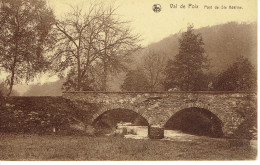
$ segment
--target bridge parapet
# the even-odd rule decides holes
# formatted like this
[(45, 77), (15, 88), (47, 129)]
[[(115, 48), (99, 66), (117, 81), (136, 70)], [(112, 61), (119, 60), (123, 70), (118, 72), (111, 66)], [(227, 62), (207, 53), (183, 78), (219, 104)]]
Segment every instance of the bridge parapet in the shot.
[(83, 100), (87, 101), (91, 103), (104, 103), (112, 101), (122, 102), (123, 101), (130, 102), (139, 101), (135, 99), (138, 99), (158, 98), (175, 97), (183, 98), (181, 97), (189, 98), (190, 100), (194, 99), (198, 99), (200, 97), (205, 96), (212, 97), (233, 98), (241, 98), (245, 97), (256, 98), (257, 94), (253, 92), (243, 92), (215, 91), (192, 91), (188, 92), (184, 91), (172, 92), (164, 92), (166, 91), (160, 92), (100, 92), (74, 91), (72, 92), (63, 92), (62, 96), (71, 99)]

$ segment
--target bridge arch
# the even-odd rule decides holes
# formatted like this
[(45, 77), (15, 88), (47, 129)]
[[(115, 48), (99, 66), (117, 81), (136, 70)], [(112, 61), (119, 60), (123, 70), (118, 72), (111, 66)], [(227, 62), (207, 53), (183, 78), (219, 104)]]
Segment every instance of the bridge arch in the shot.
[(105, 106), (100, 108), (98, 112), (94, 114), (91, 122), (93, 126), (98, 120), (99, 120), (106, 115), (110, 114), (110, 116), (113, 116), (113, 114), (117, 115), (116, 118), (117, 116), (120, 118), (126, 119), (128, 117), (125, 115), (130, 115), (128, 119), (126, 120), (129, 120), (133, 122), (134, 119), (139, 120), (143, 123), (148, 126), (149, 125), (149, 121), (147, 116), (138, 109), (129, 105), (120, 106), (116, 105), (117, 106)]
[(166, 122), (164, 126), (167, 129), (173, 129), (182, 131), (188, 133), (192, 134), (209, 136), (214, 137), (222, 137), (223, 135), (223, 129), (222, 131), (223, 125), (223, 121), (215, 114), (211, 111), (205, 108), (193, 107), (187, 107), (189, 108), (184, 108), (172, 114), (171, 116)]
[[(220, 120), (224, 125), (225, 118), (225, 114), (223, 114), (221, 110), (220, 110), (215, 107), (213, 108), (208, 104), (203, 103), (199, 101), (197, 101), (195, 102), (190, 103), (186, 104), (182, 104), (179, 108), (178, 106), (178, 111), (176, 112), (183, 110), (183, 109), (196, 108), (203, 109), (209, 111), (215, 115), (216, 115), (216, 117), (220, 119)], [(171, 116), (173, 115), (172, 113)], [(225, 108), (227, 108), (226, 106)]]

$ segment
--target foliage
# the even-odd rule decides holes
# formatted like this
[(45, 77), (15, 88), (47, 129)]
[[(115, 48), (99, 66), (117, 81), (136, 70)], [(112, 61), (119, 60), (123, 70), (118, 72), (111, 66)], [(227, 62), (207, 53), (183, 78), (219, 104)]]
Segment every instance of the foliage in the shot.
[(238, 58), (237, 58), (236, 62), (235, 62), (228, 68), (217, 76), (217, 80), (214, 84), (214, 88), (217, 90), (226, 91), (256, 91), (257, 83), (257, 77), (256, 71), (254, 67), (247, 58), (246, 58), (242, 56)]
[[(222, 72), (216, 77), (214, 82), (213, 85), (214, 90), (225, 91), (255, 91), (256, 93), (257, 85), (257, 77), (256, 70), (254, 67), (247, 58), (241, 56), (237, 58), (237, 59), (232, 65)], [(251, 102), (250, 103), (250, 98), (244, 98), (248, 101), (246, 102), (248, 105), (244, 107), (251, 107), (249, 108), (242, 108), (237, 111), (244, 119), (244, 120), (239, 126), (235, 132), (233, 136), (245, 139), (252, 139), (256, 138), (257, 128), (257, 115), (256, 100)]]
[[(237, 110), (237, 113), (244, 118), (243, 122), (240, 124), (234, 133), (234, 137), (244, 139), (254, 139), (254, 141), (257, 137), (257, 99), (256, 95), (253, 94), (253, 95), (245, 97), (245, 105), (244, 107)], [(252, 100), (252, 97), (254, 97), (254, 100)]]
[(121, 87), (123, 91), (148, 91), (149, 89), (148, 81), (144, 73), (140, 70), (131, 70), (133, 71), (129, 71), (126, 75), (126, 77), (124, 81), (124, 82)]
[(194, 30), (192, 25), (191, 25), (187, 27), (187, 31), (183, 33), (180, 39), (179, 40), (179, 53), (175, 56), (174, 60), (169, 60), (167, 64), (166, 70), (165, 89), (176, 88), (176, 87), (184, 91), (189, 91), (200, 90), (202, 89), (201, 85), (201, 81), (204, 76), (203, 73), (203, 69), (207, 69), (207, 63), (208, 61), (206, 56), (204, 55), (205, 51), (203, 47), (204, 44), (202, 38), (200, 34), (196, 34), (195, 35)]
[(47, 46), (51, 44), (51, 40), (49, 35), (48, 35), (51, 28), (54, 20), (54, 16), (51, 9), (47, 8), (45, 0), (2, 0), (0, 6), (0, 62), (0, 67), (6, 72), (10, 74), (7, 79), (7, 83), (10, 87), (9, 88), (9, 92), (7, 95), (11, 94), (14, 83), (24, 79), (27, 81), (31, 80), (38, 72), (45, 70), (48, 63), (44, 55)]

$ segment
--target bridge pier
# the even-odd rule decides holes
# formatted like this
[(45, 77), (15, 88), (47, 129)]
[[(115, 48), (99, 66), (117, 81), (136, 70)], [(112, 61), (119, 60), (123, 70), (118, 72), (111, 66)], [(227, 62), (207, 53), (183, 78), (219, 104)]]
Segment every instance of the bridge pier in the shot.
[(164, 128), (160, 126), (154, 125), (150, 125), (152, 126), (148, 126), (148, 137), (151, 139), (160, 139), (164, 138)]

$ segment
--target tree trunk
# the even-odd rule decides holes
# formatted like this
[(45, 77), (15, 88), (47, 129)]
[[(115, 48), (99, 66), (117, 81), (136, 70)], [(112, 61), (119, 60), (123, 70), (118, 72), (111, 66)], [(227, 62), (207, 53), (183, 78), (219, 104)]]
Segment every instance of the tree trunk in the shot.
[[(15, 54), (14, 58), (13, 65), (11, 68), (11, 73), (10, 86), (9, 91), (7, 95), (7, 97), (9, 97), (12, 91), (14, 83), (15, 69), (17, 60), (18, 50), (18, 41), (17, 36), (15, 36)], [(16, 35), (19, 33), (19, 25), (16, 32)]]
[[(11, 72), (10, 86), (9, 91), (7, 95), (7, 97), (9, 97), (12, 91), (14, 83), (15, 69), (17, 59), (17, 55), (15, 55), (13, 64)], [(16, 46), (16, 50), (17, 48), (19, 46)]]
[(77, 87), (77, 91), (80, 91), (81, 87), (81, 70), (79, 65), (78, 67), (78, 78)]
[(78, 78), (77, 87), (77, 91), (80, 91), (81, 89), (81, 73), (80, 62), (79, 49), (77, 52), (77, 65), (78, 69), (77, 67), (78, 73)]
[(107, 89), (106, 90), (107, 75), (107, 33), (109, 32), (106, 32), (105, 40), (104, 47), (105, 47), (104, 52), (104, 56), (103, 60), (104, 70), (102, 84), (102, 91), (106, 91)]
[(104, 70), (102, 84), (102, 91), (107, 91), (107, 65), (105, 61), (104, 64)]
[(7, 97), (9, 97), (12, 91), (14, 83), (14, 76), (15, 74), (13, 70), (12, 72), (10, 84), (9, 93), (8, 91)]

